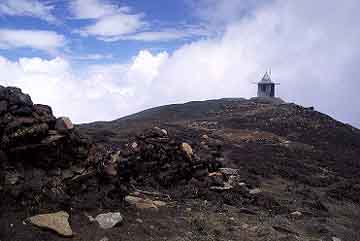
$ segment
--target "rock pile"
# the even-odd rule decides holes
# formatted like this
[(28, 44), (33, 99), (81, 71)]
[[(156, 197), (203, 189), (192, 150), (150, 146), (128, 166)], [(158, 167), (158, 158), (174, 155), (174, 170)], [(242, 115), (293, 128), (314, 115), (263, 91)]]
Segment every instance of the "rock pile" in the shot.
[[(0, 87), (0, 185), (5, 193), (9, 193), (16, 198), (27, 192), (29, 196), (34, 196), (38, 193), (44, 192), (46, 188), (51, 188), (55, 185), (61, 185), (61, 178), (64, 174), (63, 170), (83, 162), (87, 157), (90, 144), (87, 140), (83, 138), (74, 130), (74, 127), (69, 118), (55, 118), (50, 107), (45, 105), (33, 104), (29, 95), (23, 93), (19, 88), (11, 87)], [(56, 176), (58, 180), (53, 179)]]
[(127, 145), (126, 149), (119, 153), (118, 171), (120, 178), (127, 178), (142, 185), (149, 185), (155, 187), (168, 187), (187, 183), (193, 178), (203, 178), (207, 177), (209, 172), (212, 172), (218, 169), (219, 163), (214, 159), (201, 159), (194, 151), (190, 144), (181, 141), (168, 135), (166, 131), (156, 127), (146, 131), (142, 134), (136, 137), (132, 143)]

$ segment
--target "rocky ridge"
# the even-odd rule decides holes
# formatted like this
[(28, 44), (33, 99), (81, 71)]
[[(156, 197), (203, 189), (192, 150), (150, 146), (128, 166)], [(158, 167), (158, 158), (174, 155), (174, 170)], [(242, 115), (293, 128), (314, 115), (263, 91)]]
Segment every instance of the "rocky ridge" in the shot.
[(354, 241), (360, 239), (357, 231), (360, 227), (357, 218), (360, 213), (359, 203), (360, 137), (360, 130), (339, 122), (310, 108), (306, 108), (276, 99), (226, 99), (191, 103), (156, 108), (111, 122), (103, 122), (75, 127), (67, 117), (55, 118), (49, 106), (33, 104), (30, 97), (17, 88), (3, 86), (0, 90), (0, 132), (1, 136), (0, 185), (0, 240), (65, 240), (106, 240), (285, 240), (322, 241), (335, 240)]

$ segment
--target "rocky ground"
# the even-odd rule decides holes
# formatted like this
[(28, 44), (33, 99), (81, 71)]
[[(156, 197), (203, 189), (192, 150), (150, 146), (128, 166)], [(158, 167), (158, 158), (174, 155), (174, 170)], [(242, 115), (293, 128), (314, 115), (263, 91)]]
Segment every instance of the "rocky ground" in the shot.
[(159, 107), (110, 122), (98, 122), (74, 127), (68, 118), (54, 118), (50, 106), (34, 105), (29, 97), (16, 88), (0, 88), (0, 132), (1, 143), (0, 164), (0, 240), (95, 240), (187, 240), (274, 240), (360, 241), (360, 176), (360, 130), (337, 121), (312, 109), (284, 102), (279, 99), (225, 99)]

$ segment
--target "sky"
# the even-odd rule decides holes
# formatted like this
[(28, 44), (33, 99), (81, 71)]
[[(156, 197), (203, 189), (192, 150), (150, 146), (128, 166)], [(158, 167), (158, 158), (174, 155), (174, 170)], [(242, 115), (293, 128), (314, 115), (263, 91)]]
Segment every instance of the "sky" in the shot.
[(30, 94), (34, 102), (50, 105), (57, 116), (69, 116), (76, 124), (102, 120), (111, 120), (155, 106), (199, 100), (233, 97), (249, 98), (256, 95), (257, 87), (252, 83), (259, 81), (267, 70), (271, 68), (273, 81), (281, 83), (277, 88), (277, 95), (286, 101), (306, 106), (310, 106), (339, 120), (360, 127), (359, 93), (360, 89), (360, 14), (360, 0), (333, 1), (325, 0), (160, 0), (153, 1), (144, 0), (0, 0), (0, 85), (20, 87), (24, 92)]

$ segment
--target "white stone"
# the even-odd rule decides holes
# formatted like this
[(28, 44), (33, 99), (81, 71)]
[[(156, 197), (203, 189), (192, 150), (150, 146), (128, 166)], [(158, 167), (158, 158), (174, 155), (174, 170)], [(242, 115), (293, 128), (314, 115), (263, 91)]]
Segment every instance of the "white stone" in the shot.
[(256, 188), (249, 191), (249, 193), (253, 195), (258, 194), (262, 192), (262, 190), (258, 188)]
[(138, 147), (138, 144), (135, 142), (134, 141), (131, 145), (132, 148), (135, 149)]
[(100, 214), (94, 219), (99, 223), (99, 226), (103, 229), (108, 229), (112, 228), (119, 223), (123, 221), (123, 218), (119, 212), (114, 212), (116, 213), (108, 212), (110, 213)]
[(341, 239), (336, 237), (332, 237), (332, 241), (343, 241)]
[(301, 212), (297, 211), (293, 212), (292, 211), (291, 215), (296, 216), (300, 216), (303, 214)]

